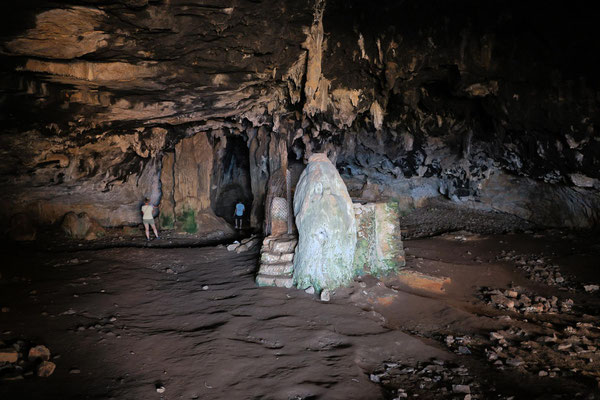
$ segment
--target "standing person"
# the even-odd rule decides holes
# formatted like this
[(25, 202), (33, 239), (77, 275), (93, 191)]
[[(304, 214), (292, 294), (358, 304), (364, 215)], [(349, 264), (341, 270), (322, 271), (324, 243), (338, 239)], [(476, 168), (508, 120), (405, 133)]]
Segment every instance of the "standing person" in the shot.
[(154, 220), (153, 216), (153, 212), (156, 207), (150, 204), (150, 200), (145, 197), (144, 204), (141, 208), (142, 218), (145, 229), (145, 234), (148, 241), (150, 240), (149, 226), (152, 226), (156, 239), (160, 239), (157, 230)]
[(235, 228), (238, 229), (242, 229), (242, 225), (243, 215), (245, 210), (245, 206), (243, 205), (241, 201), (238, 201), (235, 207), (234, 215), (235, 219)]

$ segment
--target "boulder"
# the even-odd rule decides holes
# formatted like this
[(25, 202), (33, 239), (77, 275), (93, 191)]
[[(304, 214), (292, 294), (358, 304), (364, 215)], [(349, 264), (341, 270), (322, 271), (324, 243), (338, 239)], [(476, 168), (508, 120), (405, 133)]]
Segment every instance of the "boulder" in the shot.
[(376, 276), (384, 276), (396, 271), (406, 265), (399, 221), (399, 205), (395, 202), (384, 203), (354, 204), (357, 223), (357, 241), (354, 262), (355, 269), (361, 273), (369, 273)]
[(353, 263), (356, 240), (356, 224), (352, 202), (345, 185), (335, 167), (323, 152), (311, 155), (307, 166), (303, 172), (296, 188), (294, 199), (294, 213), (299, 235), (299, 239), (294, 258), (294, 283), (300, 290), (312, 286), (318, 291), (335, 288), (349, 284), (355, 275)]
[(38, 359), (40, 359), (43, 361), (47, 361), (49, 360), (51, 355), (50, 351), (47, 347), (42, 345), (38, 345), (38, 346), (33, 347), (29, 350), (28, 354), (28, 358), (30, 361)]
[(75, 214), (74, 212), (70, 212), (65, 215), (61, 226), (66, 235), (74, 239), (78, 239), (93, 240), (105, 235), (105, 231), (104, 229), (99, 223), (93, 219), (86, 213)]
[(31, 241), (36, 239), (37, 230), (31, 219), (27, 214), (23, 213), (17, 213), (11, 217), (10, 222), (10, 236), (12, 240), (19, 241)]
[(53, 362), (47, 361), (42, 361), (39, 365), (37, 369), (37, 375), (40, 377), (47, 377), (53, 374), (54, 370), (55, 370), (56, 366)]

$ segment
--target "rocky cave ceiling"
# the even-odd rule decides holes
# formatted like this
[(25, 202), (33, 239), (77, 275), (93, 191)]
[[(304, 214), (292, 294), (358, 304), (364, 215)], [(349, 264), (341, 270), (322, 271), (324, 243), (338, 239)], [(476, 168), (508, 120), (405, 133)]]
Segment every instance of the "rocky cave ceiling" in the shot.
[[(300, 165), (311, 153), (326, 151), (338, 167), (354, 199), (398, 198), (407, 207), (417, 207), (426, 199), (441, 195), (465, 206), (507, 212), (546, 226), (595, 227), (600, 219), (600, 172), (599, 99), (597, 18), (583, 3), (496, 1), (378, 1), (306, 0), (270, 1), (87, 0), (81, 1), (23, 1), (2, 4), (1, 81), (2, 156), (0, 161), (3, 219), (19, 211), (31, 212), (40, 223), (56, 222), (68, 211), (88, 211), (105, 226), (136, 223), (138, 202), (145, 194), (177, 211), (177, 193), (165, 195), (165, 185), (177, 186), (178, 178), (202, 165), (201, 175), (193, 186), (193, 206), (215, 211), (232, 188), (241, 187), (245, 199), (253, 200), (253, 226), (258, 227), (269, 178), (288, 163)], [(239, 137), (247, 144), (247, 156), (240, 145), (226, 144)]]

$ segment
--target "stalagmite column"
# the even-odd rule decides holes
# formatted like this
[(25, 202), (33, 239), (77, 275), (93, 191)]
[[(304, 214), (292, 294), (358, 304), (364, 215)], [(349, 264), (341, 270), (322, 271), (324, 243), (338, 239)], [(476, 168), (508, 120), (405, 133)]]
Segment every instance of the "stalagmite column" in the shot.
[(312, 154), (306, 168), (301, 175), (294, 197), (294, 212), (299, 235), (299, 240), (294, 259), (294, 282), (298, 288), (302, 289), (313, 286), (317, 291), (339, 287), (350, 283), (354, 277), (353, 260), (356, 243), (356, 224), (352, 202), (345, 185), (335, 167), (323, 153)]

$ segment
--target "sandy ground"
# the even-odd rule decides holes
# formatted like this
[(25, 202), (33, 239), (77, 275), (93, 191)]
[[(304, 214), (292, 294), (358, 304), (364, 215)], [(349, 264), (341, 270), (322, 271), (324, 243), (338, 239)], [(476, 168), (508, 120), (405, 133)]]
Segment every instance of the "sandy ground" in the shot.
[[(128, 247), (56, 252), (16, 246), (4, 250), (0, 282), (0, 348), (18, 348), (21, 362), (0, 366), (0, 399), (342, 399), (445, 398), (462, 399), (599, 398), (600, 354), (599, 292), (587, 293), (582, 286), (599, 281), (597, 262), (600, 251), (597, 238), (554, 231), (535, 234), (485, 236), (462, 232), (406, 242), (408, 267), (399, 274), (382, 280), (364, 276), (351, 287), (337, 290), (329, 303), (296, 289), (256, 288), (257, 253), (230, 253), (221, 246), (182, 248)], [(555, 295), (560, 303), (572, 299), (572, 309), (555, 312), (520, 312), (518, 308), (504, 309), (491, 301), (486, 291), (510, 288), (529, 297)], [(521, 257), (559, 266), (565, 282), (550, 285), (535, 280), (518, 263)], [(36, 377), (37, 361), (26, 361), (28, 347), (42, 344), (50, 349), (56, 369), (50, 377)]]

